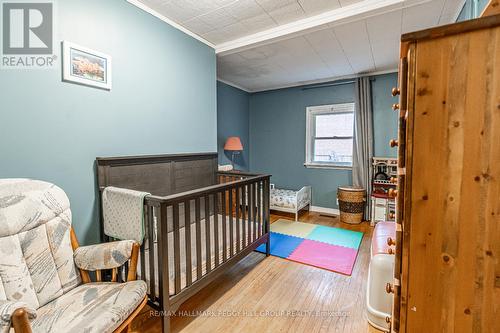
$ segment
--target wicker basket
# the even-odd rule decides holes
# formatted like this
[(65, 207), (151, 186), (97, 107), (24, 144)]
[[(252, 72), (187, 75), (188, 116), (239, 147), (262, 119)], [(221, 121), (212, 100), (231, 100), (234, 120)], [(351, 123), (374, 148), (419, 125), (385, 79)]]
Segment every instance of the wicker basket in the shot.
[(361, 188), (354, 187), (348, 186), (344, 186), (338, 188), (337, 196), (338, 198), (340, 214), (340, 218), (341, 222), (352, 224), (358, 224), (362, 222), (366, 203), (366, 193), (365, 189)]

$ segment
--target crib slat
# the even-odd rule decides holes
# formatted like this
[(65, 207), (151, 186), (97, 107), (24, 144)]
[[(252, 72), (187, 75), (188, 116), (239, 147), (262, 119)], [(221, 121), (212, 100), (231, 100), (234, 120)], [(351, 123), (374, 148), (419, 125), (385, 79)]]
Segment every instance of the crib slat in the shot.
[(254, 221), (255, 233), (255, 239), (259, 238), (260, 237), (259, 230), (260, 221), (261, 207), (261, 197), (260, 182), (255, 183), (256, 195), (256, 208), (255, 206), (256, 214), (256, 220)]
[(248, 185), (248, 193), (249, 197), (248, 208), (248, 217), (247, 226), (248, 230), (247, 241), (248, 244), (251, 244), (252, 240), (252, 225), (254, 218), (254, 187), (252, 183)]
[(234, 237), (233, 233), (234, 229), (233, 224), (233, 189), (232, 187), (229, 191), (229, 206), (228, 204), (229, 212), (229, 224), (230, 242), (230, 246), (229, 257), (232, 257), (234, 252)]
[[(148, 219), (150, 228), (148, 229), (149, 249), (148, 255), (149, 263), (149, 270), (150, 298), (154, 300), (156, 297), (156, 292), (155, 294), (156, 289), (155, 276), (155, 267), (156, 263), (154, 258), (155, 254), (154, 247), (155, 249), (155, 242), (154, 235), (155, 231), (158, 232), (155, 228), (154, 220), (153, 207), (149, 207), (148, 212)], [(157, 217), (157, 225), (160, 221)], [(160, 248), (157, 248), (157, 251), (160, 251)]]
[(192, 283), (192, 270), (191, 247), (191, 225), (190, 204), (190, 200), (184, 201), (185, 214), (185, 237), (186, 269), (186, 287), (190, 286)]
[(249, 218), (247, 223), (249, 232), (248, 239), (248, 244), (252, 243), (253, 237), (253, 228), (252, 230), (253, 225), (252, 225), (255, 220), (255, 209), (254, 209), (256, 202), (254, 194), (255, 194), (254, 189), (253, 183), (252, 183), (250, 184), (249, 185), (249, 193), (251, 200), (251, 205), (250, 203), (248, 207), (249, 213)]
[(257, 240), (260, 236), (261, 213), (262, 209), (262, 198), (261, 185), (260, 180), (256, 185), (256, 199), (257, 201), (256, 206), (256, 210), (257, 218), (254, 225), (256, 230), (255, 235), (255, 236)]
[[(145, 257), (145, 245), (148, 241), (149, 237), (147, 232), (144, 236), (143, 242), (141, 245), (139, 254), (140, 258), (140, 267), (138, 267), (138, 269), (140, 273), (140, 277), (146, 282), (147, 282), (146, 278)], [(145, 227), (148, 232), (151, 227), (151, 225), (149, 219), (148, 212), (150, 208), (147, 204), (144, 207), (144, 215)], [(151, 244), (152, 241), (148, 243)]]
[(265, 206), (264, 219), (263, 224), (264, 222), (264, 233), (269, 233), (269, 228), (270, 208), (270, 185), (269, 178), (265, 180), (264, 187), (264, 193), (265, 193), (264, 197), (265, 203), (264, 201)]
[(257, 182), (255, 185), (256, 203), (255, 208), (256, 214), (256, 218), (254, 222), (254, 233), (255, 241), (259, 236), (259, 231), (260, 211), (260, 200), (261, 202), (260, 193), (260, 182)]
[(236, 207), (236, 240), (237, 238), (236, 249), (237, 253), (239, 253), (241, 248), (240, 237), (240, 216), (241, 212), (240, 211), (240, 195), (241, 187), (236, 187), (236, 199), (235, 203)]
[(205, 254), (206, 260), (206, 273), (208, 274), (211, 270), (211, 259), (210, 230), (210, 199), (208, 194), (206, 197), (205, 195), (205, 234), (206, 252), (206, 256)]
[(253, 238), (254, 242), (257, 239), (258, 235), (258, 224), (257, 226), (259, 213), (258, 205), (259, 199), (258, 200), (259, 192), (259, 183), (255, 183), (253, 184), (254, 188), (254, 213), (254, 219), (252, 223), (253, 229)]
[(261, 235), (265, 234), (265, 215), (268, 208), (266, 205), (266, 183), (265, 179), (262, 183), (262, 220), (261, 230)]
[(269, 225), (271, 217), (270, 207), (271, 201), (270, 203), (271, 197), (271, 192), (270, 194), (271, 189), (270, 187), (271, 185), (268, 178), (266, 181), (266, 189), (267, 193), (266, 202), (266, 232), (269, 232)]
[(266, 203), (266, 193), (265, 189), (266, 183), (264, 180), (262, 183), (262, 221), (261, 234), (264, 234), (264, 226), (265, 216), (267, 208)]
[(270, 197), (270, 191), (269, 187), (270, 185), (268, 180), (266, 179), (264, 183), (264, 189), (265, 197), (264, 195), (265, 205), (265, 211), (264, 218), (267, 218), (267, 213), (270, 207), (269, 208), (270, 201), (269, 203)]
[(175, 294), (179, 294), (181, 287), (181, 279), (180, 244), (180, 236), (179, 209), (179, 203), (174, 203), (173, 206), (173, 225), (174, 247), (174, 274), (175, 278), (174, 280), (175, 290)]
[(214, 215), (213, 214), (214, 224), (214, 251), (215, 263), (215, 267), (219, 266), (219, 254), (220, 250), (219, 245), (219, 230), (218, 225), (219, 227), (218, 212), (218, 194), (217, 192), (213, 194), (213, 203), (214, 211), (213, 209)]
[(117, 280), (117, 268), (113, 268), (112, 271), (111, 282), (116, 282)]
[(241, 192), (242, 197), (242, 201), (241, 206), (242, 204), (241, 210), (242, 208), (242, 219), (241, 223), (242, 229), (242, 247), (245, 248), (246, 246), (246, 222), (245, 224), (246, 218), (246, 201), (248, 194), (248, 190), (246, 185), (245, 184), (242, 188), (242, 194)]
[(197, 280), (201, 279), (202, 275), (202, 258), (201, 245), (202, 247), (201, 240), (201, 217), (200, 219), (201, 211), (200, 199), (198, 196), (195, 200), (195, 213), (196, 235), (196, 247), (197, 269)]
[(259, 238), (261, 237), (261, 224), (262, 204), (262, 188), (260, 180), (257, 184), (257, 216), (256, 227), (257, 231), (256, 233), (256, 237)]
[[(157, 219), (157, 230), (158, 245), (157, 249), (158, 253), (158, 270), (159, 292), (159, 302), (162, 310), (166, 310), (168, 305), (170, 292), (169, 283), (169, 262), (168, 247), (169, 249), (168, 240), (168, 224), (167, 205), (162, 203), (159, 209), (155, 208)], [(151, 275), (150, 280), (154, 286), (155, 280), (154, 275)]]
[(227, 204), (226, 197), (226, 191), (221, 192), (222, 200), (221, 198), (222, 206), (222, 238), (223, 236), (222, 245), (223, 255), (222, 259), (224, 263), (227, 259), (227, 241), (226, 220), (226, 208)]

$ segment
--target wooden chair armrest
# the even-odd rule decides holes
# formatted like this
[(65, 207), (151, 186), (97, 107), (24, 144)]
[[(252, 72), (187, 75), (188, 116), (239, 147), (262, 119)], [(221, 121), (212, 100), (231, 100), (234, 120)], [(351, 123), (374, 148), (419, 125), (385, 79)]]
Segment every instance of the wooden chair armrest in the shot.
[(127, 281), (132, 281), (136, 280), (137, 274), (137, 266), (140, 247), (139, 243), (134, 243), (132, 248), (132, 252), (131, 252), (129, 269), (127, 277)]
[[(79, 243), (73, 228), (71, 226), (70, 233), (70, 238), (73, 251), (74, 251), (79, 247)], [(79, 269), (82, 281), (84, 284), (87, 283), (91, 282), (91, 280), (88, 272), (84, 270)]]
[[(137, 266), (140, 246), (136, 241), (132, 247), (130, 258), (130, 263), (127, 277), (127, 281), (132, 281), (136, 280), (137, 276)], [(73, 228), (71, 228), (70, 235), (72, 247), (74, 251), (79, 247), (79, 244), (75, 233), (74, 232)], [(84, 283), (88, 283), (92, 281), (90, 277), (89, 272), (83, 269), (79, 269), (81, 274), (83, 284)], [(101, 272), (96, 270), (97, 281), (101, 281)], [(113, 269), (113, 274), (115, 280), (116, 278), (116, 269)]]
[(13, 314), (11, 318), (12, 325), (16, 333), (31, 333), (32, 331), (28, 316), (28, 312), (25, 309), (21, 308), (22, 309), (17, 309)]

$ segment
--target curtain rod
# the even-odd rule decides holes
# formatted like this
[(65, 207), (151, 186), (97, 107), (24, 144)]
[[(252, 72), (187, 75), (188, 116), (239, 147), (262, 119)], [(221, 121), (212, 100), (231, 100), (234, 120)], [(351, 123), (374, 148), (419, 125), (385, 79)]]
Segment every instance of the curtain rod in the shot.
[[(335, 86), (345, 85), (348, 84), (352, 84), (356, 82), (356, 80), (351, 79), (349, 80), (345, 80), (334, 82), (318, 84), (304, 87), (300, 90), (306, 90), (320, 88)], [(374, 81), (377, 79), (374, 77), (370, 77), (370, 81)]]
[(328, 87), (333, 86), (337, 86), (349, 84), (352, 84), (356, 82), (355, 80), (349, 80), (347, 81), (335, 82), (320, 84), (304, 87), (303, 86), (302, 90), (306, 90), (320, 88)]

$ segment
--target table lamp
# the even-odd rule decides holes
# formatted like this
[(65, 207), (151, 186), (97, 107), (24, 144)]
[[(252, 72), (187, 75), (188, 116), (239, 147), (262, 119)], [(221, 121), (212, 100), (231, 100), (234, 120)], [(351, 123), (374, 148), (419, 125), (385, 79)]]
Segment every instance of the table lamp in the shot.
[(243, 151), (243, 146), (239, 137), (235, 136), (231, 136), (233, 137), (228, 137), (226, 141), (224, 146), (224, 150), (229, 151), (232, 153), (231, 158), (231, 163), (234, 170), (234, 159), (236, 154), (240, 154), (241, 151)]

